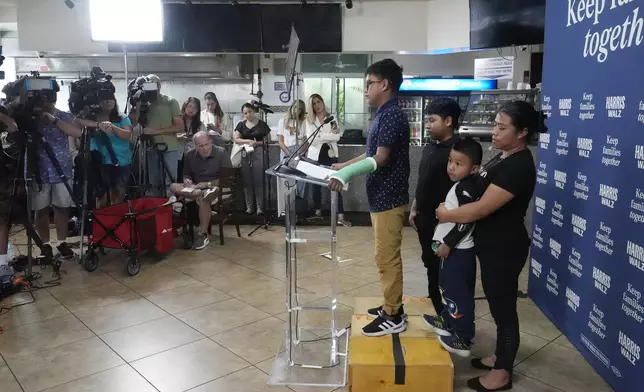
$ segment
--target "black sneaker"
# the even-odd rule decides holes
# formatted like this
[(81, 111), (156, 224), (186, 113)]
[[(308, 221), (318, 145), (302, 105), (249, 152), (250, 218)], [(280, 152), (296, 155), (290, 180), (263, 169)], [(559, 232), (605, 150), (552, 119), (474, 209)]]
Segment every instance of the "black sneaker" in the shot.
[(439, 336), (439, 340), (442, 346), (449, 352), (465, 358), (469, 357), (471, 353), (471, 342), (468, 342), (456, 335), (450, 336)]
[(406, 320), (400, 315), (390, 316), (382, 312), (376, 319), (362, 329), (362, 334), (366, 336), (375, 337), (404, 332), (406, 330), (407, 324)]
[(66, 242), (62, 242), (57, 248), (60, 253), (62, 258), (66, 260), (68, 260), (74, 258), (75, 254), (73, 251)]
[(192, 249), (195, 250), (201, 250), (208, 246), (210, 242), (209, 239), (208, 235), (201, 234), (197, 234)]
[(426, 325), (434, 330), (439, 336), (443, 336), (447, 337), (452, 335), (443, 317), (424, 314), (422, 318)]
[[(383, 306), (379, 306), (379, 307), (368, 309), (367, 314), (375, 318), (379, 317), (383, 311)], [(404, 309), (402, 305), (401, 304), (401, 308), (399, 310), (399, 314), (404, 320), (408, 320), (408, 316), (405, 312), (404, 314)]]
[(45, 257), (50, 260), (53, 260), (54, 258), (53, 249), (50, 244), (44, 244), (41, 250), (41, 254)]

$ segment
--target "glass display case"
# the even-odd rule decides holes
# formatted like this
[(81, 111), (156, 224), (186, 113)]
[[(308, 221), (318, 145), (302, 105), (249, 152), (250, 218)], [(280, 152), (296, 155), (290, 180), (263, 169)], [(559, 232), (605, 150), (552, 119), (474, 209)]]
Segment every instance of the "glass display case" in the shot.
[(535, 109), (539, 109), (539, 89), (530, 89), (528, 90), (496, 90), (476, 91), (471, 93), (470, 99), (459, 130), (459, 134), (467, 136), (490, 138), (494, 127), (496, 113), (503, 104), (510, 101), (519, 100), (526, 101), (533, 105)]
[(423, 121), (423, 114), (422, 97), (399, 97), (399, 105), (405, 114), (409, 123), (410, 131), (410, 145), (422, 145)]

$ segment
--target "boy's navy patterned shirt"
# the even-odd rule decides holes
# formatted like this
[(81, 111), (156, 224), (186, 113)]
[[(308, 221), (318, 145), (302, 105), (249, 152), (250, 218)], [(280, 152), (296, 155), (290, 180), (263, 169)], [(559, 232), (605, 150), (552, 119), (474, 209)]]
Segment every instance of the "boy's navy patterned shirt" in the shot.
[(409, 156), (410, 130), (408, 120), (398, 104), (398, 98), (394, 97), (377, 110), (368, 134), (366, 153), (367, 157), (374, 157), (379, 146), (390, 148), (390, 154), (386, 166), (380, 167), (374, 172), (367, 175), (366, 188), (371, 212), (379, 212), (389, 210), (407, 204), (409, 200), (408, 184), (410, 171)]

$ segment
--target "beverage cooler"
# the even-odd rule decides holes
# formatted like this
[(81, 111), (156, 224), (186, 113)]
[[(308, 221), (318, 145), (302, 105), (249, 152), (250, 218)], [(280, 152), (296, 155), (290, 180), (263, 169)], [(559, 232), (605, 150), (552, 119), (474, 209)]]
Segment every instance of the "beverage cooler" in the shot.
[(425, 107), (433, 100), (439, 98), (452, 98), (458, 102), (464, 114), (468, 106), (471, 91), (494, 89), (497, 87), (497, 80), (481, 80), (457, 78), (415, 78), (413, 79), (404, 79), (400, 89), (399, 100), (400, 106), (406, 114), (409, 121), (410, 129), (410, 144), (419, 146), (429, 143), (430, 137), (426, 130), (424, 111)]

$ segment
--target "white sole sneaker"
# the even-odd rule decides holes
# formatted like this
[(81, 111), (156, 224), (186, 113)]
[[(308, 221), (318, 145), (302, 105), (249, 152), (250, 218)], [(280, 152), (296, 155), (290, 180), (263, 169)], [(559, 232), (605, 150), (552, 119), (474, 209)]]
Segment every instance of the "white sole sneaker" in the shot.
[(442, 347), (447, 351), (454, 354), (464, 358), (468, 358), (471, 354), (471, 350), (467, 350), (457, 349), (450, 346), (443, 342), (443, 340), (439, 338), (440, 339), (438, 339)]
[(425, 317), (421, 317), (426, 326), (434, 330), (437, 335), (442, 336), (448, 337), (453, 335), (448, 331), (443, 329), (441, 329), (436, 327), (426, 321)]
[(384, 329), (380, 331), (376, 332), (365, 332), (364, 329), (361, 331), (363, 336), (374, 337), (384, 336), (388, 335), (400, 333), (404, 332), (407, 328), (407, 323), (404, 319), (403, 322), (400, 324), (390, 328)]
[(202, 244), (194, 248), (196, 250), (201, 250), (208, 246), (210, 242), (208, 237), (205, 237), (205, 239)]

